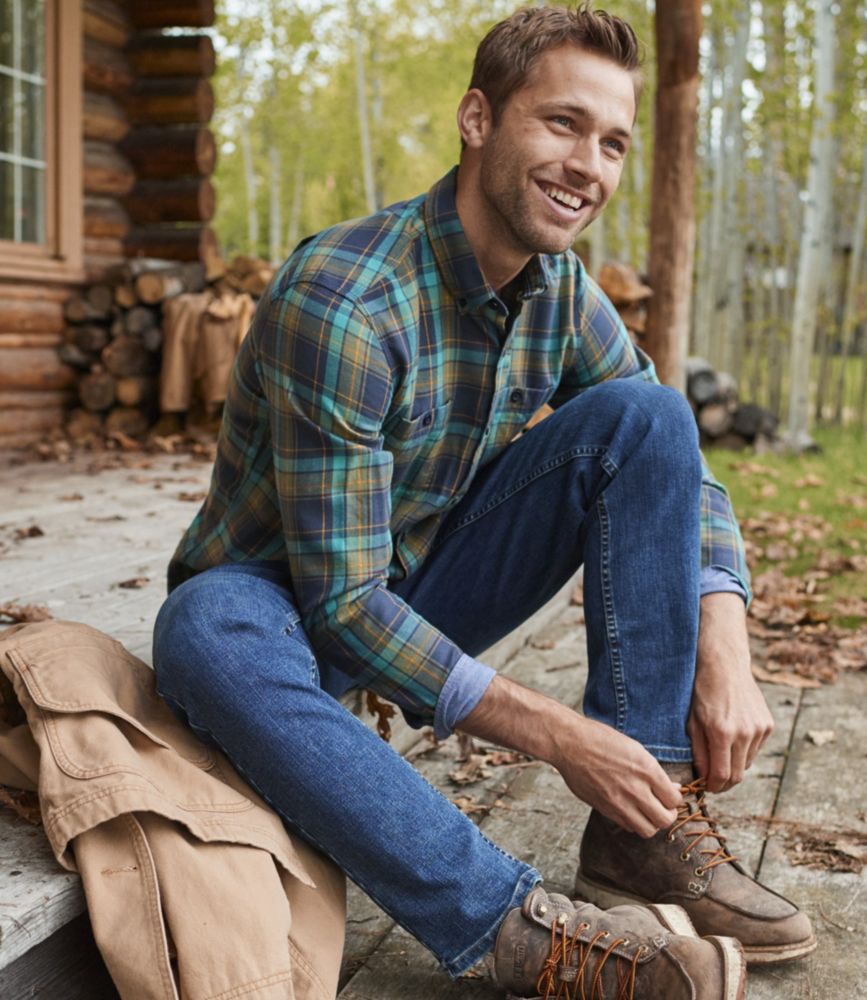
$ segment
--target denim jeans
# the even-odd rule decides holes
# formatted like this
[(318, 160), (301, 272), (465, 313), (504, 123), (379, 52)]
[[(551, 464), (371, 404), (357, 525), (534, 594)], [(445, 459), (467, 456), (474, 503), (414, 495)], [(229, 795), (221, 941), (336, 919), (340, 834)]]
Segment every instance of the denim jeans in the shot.
[[(660, 760), (691, 760), (685, 725), (692, 692), (699, 607), (699, 508), (701, 471), (694, 420), (686, 403), (674, 390), (625, 379), (601, 384), (572, 400), (519, 439), (478, 475), (466, 496), (441, 525), (433, 550), (418, 571), (393, 589), (469, 654), (478, 654), (526, 620), (562, 586), (583, 562), (589, 659), (584, 712), (636, 738)], [(502, 851), (395, 752), (335, 700), (348, 680), (317, 660), (300, 623), (288, 582), (279, 569), (257, 563), (219, 566), (186, 581), (169, 596), (156, 622), (154, 656), (159, 693), (203, 738), (218, 745), (291, 828), (328, 855), (395, 920), (418, 938), (453, 976), (460, 974), (492, 948), (500, 921), (541, 877), (534, 869)]]

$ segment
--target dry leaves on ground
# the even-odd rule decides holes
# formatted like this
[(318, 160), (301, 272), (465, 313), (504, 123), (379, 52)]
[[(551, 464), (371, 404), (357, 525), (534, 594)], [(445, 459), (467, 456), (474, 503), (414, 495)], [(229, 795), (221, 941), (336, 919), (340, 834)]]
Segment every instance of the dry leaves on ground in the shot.
[(867, 834), (850, 831), (846, 833), (828, 835), (792, 832), (786, 835), (786, 852), (790, 862), (794, 865), (801, 865), (833, 872), (848, 872), (860, 874), (867, 863)]
[(0, 785), (0, 806), (7, 808), (32, 825), (41, 825), (42, 819), (37, 793), (30, 791), (16, 790)]
[[(749, 628), (755, 649), (754, 673), (759, 680), (796, 687), (813, 687), (836, 681), (841, 670), (867, 670), (867, 627), (852, 631), (832, 626), (829, 613), (815, 606), (822, 598), (816, 591), (832, 570), (851, 565), (857, 571), (861, 557), (826, 556), (818, 561), (821, 567), (799, 578), (789, 577), (776, 568), (758, 576), (754, 582), (755, 595), (750, 611)], [(867, 616), (867, 601), (860, 598), (841, 598), (835, 604), (835, 611), (840, 615)]]
[(49, 620), (53, 617), (48, 608), (42, 605), (28, 604), (23, 605), (13, 601), (0, 605), (0, 623), (5, 624), (9, 623), (16, 624)]
[(135, 577), (117, 583), (117, 588), (128, 589), (140, 589), (148, 585), (150, 581), (148, 577)]
[(471, 752), (460, 762), (458, 767), (448, 773), (449, 780), (458, 785), (472, 784), (490, 777), (492, 767), (521, 767), (533, 762), (525, 754), (515, 751), (505, 750), (493, 747), (486, 747), (477, 752)]

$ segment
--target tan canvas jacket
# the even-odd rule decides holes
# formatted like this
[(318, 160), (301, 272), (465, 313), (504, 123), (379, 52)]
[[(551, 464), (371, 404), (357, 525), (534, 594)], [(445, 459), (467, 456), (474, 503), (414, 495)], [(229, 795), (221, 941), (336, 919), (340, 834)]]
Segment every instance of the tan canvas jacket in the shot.
[(0, 761), (0, 783), (38, 790), (45, 831), (61, 866), (80, 872), (96, 941), (121, 996), (136, 1000), (221, 1000), (244, 997), (259, 1000), (330, 1000), (335, 996), (344, 936), (345, 882), (337, 868), (299, 839), (290, 838), (277, 815), (242, 781), (223, 755), (202, 744), (171, 712), (156, 694), (151, 670), (110, 637), (82, 624), (52, 621), (16, 626), (0, 633)]

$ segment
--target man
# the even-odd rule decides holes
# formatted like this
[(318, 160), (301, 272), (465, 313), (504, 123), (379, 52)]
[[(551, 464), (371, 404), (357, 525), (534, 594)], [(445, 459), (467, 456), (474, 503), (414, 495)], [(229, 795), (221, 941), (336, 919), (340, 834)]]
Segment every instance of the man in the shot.
[[(742, 873), (696, 804), (704, 786), (719, 792), (740, 781), (773, 725), (750, 671), (743, 608), (748, 585), (739, 534), (723, 489), (702, 468), (691, 411), (677, 392), (657, 385), (649, 360), (634, 349), (615, 312), (569, 249), (577, 234), (600, 213), (618, 185), (635, 115), (639, 62), (633, 30), (617, 18), (583, 9), (528, 8), (495, 27), (478, 48), (471, 87), (458, 108), (461, 164), (422, 197), (321, 233), (301, 245), (279, 271), (243, 344), (230, 386), (210, 494), (177, 550), (169, 571), (170, 596), (157, 621), (154, 656), (160, 692), (203, 737), (217, 743), (293, 829), (327, 854), (456, 976), (492, 951), (497, 980), (519, 996), (733, 999), (743, 994), (743, 944), (754, 961), (793, 957), (814, 947), (809, 923), (795, 908)], [(594, 808), (581, 848), (580, 901), (545, 894), (535, 869), (505, 854), (335, 699), (353, 683), (393, 700), (414, 726), (431, 722), (440, 738), (457, 728), (555, 764), (571, 791)], [(590, 669), (583, 715), (501, 676), (473, 658), (553, 596), (583, 561)], [(518, 432), (545, 401), (556, 412), (521, 437)], [(624, 900), (674, 906), (595, 908)]]

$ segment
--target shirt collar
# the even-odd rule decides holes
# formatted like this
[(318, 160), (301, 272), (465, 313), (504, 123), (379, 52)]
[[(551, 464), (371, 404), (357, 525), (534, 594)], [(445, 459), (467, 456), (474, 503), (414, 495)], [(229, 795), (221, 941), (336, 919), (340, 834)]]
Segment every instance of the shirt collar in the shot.
[[(497, 298), (495, 291), (485, 280), (464, 232), (456, 207), (456, 184), (458, 167), (454, 167), (429, 190), (424, 202), (424, 220), (439, 271), (446, 286), (453, 295), (462, 314), (475, 312)], [(555, 271), (552, 259), (546, 255), (538, 254), (530, 258), (522, 273), (523, 286), (519, 294), (519, 299), (528, 299), (543, 294), (555, 279)]]

